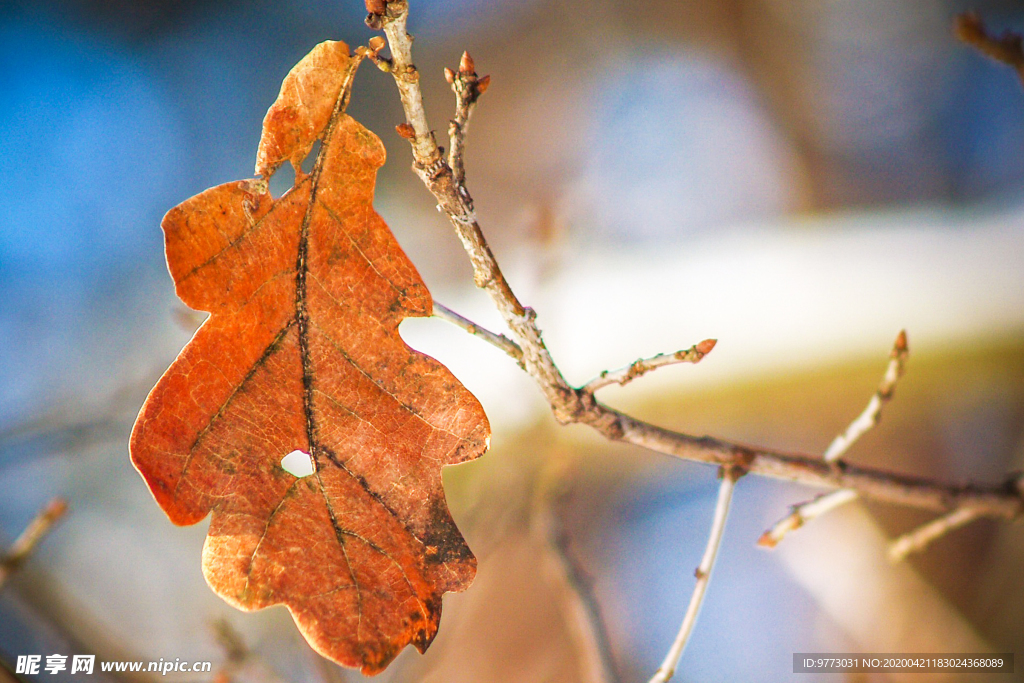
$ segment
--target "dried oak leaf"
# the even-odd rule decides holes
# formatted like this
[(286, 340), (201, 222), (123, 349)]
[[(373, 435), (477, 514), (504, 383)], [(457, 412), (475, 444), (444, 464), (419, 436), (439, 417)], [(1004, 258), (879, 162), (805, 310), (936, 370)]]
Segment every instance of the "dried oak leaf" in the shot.
[[(431, 315), (432, 297), (372, 204), (376, 171), (385, 160), (379, 139), (342, 112), (341, 104), (355, 66), (343, 42), (320, 44), (291, 71), (265, 121), (259, 156), (260, 169), (271, 170), (287, 159), (300, 163), (317, 137), (323, 141), (313, 170), (278, 200), (270, 197), (265, 180), (238, 181), (211, 188), (171, 210), (163, 220), (168, 263), (179, 297), (191, 307), (212, 313), (149, 395), (135, 425), (130, 443), (131, 459), (174, 524), (195, 524), (213, 512), (203, 555), (203, 571), (210, 586), (228, 602), (247, 611), (283, 603), (310, 644), (323, 655), (369, 674), (381, 671), (410, 642), (423, 652), (437, 632), (443, 593), (465, 589), (475, 573), (476, 562), (448, 512), (441, 483), (440, 467), (476, 458), (486, 449), (490, 429), (480, 404), (440, 363), (405, 346), (396, 329), (403, 317)], [(282, 457), (296, 450), (309, 455), (313, 473), (299, 478), (282, 468)]]

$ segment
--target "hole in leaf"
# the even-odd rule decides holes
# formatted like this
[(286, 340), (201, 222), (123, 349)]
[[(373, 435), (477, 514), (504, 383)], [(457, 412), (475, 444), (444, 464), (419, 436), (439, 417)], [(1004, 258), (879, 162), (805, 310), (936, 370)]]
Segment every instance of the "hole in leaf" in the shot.
[(310, 152), (303, 161), (301, 165), (302, 171), (307, 174), (311, 173), (321, 149), (322, 141), (319, 139), (315, 140)]
[(300, 478), (308, 476), (314, 473), (314, 465), (312, 459), (309, 454), (299, 450), (294, 450), (283, 457), (280, 464), (283, 469), (294, 476)]
[(278, 198), (282, 196), (293, 188), (295, 177), (294, 170), (289, 162), (284, 162), (269, 179), (269, 189), (272, 196)]

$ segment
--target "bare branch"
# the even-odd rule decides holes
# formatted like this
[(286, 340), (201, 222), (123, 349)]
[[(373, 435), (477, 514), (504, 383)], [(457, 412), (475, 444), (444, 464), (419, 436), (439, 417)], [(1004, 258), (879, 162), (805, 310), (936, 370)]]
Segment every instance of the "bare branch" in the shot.
[(473, 265), (475, 284), (488, 292), (522, 352), (524, 370), (535, 380), (558, 422), (585, 424), (612, 441), (620, 441), (684, 459), (746, 469), (753, 473), (825, 488), (854, 488), (862, 497), (945, 513), (964, 506), (975, 509), (982, 515), (1012, 519), (1024, 516), (1024, 494), (1017, 488), (1015, 478), (998, 485), (955, 485), (881, 470), (855, 467), (839, 460), (829, 463), (817, 457), (755, 448), (708, 437), (695, 437), (643, 422), (598, 402), (591, 393), (571, 387), (551, 358), (536, 324), (536, 313), (519, 302), (502, 273), (478, 223), (466, 185), (456, 182), (451, 169), (437, 146), (424, 114), (417, 72), (411, 57), (412, 38), (406, 33), (407, 0), (372, 0), (368, 26), (384, 29), (392, 55), (392, 72), (400, 93), (410, 132), (414, 169), (452, 223)]
[(464, 152), (469, 120), (477, 100), (486, 90), (490, 81), (489, 75), (478, 79), (474, 62), (468, 52), (464, 52), (457, 73), (445, 68), (445, 76), (456, 96), (456, 115), (450, 122), (449, 130), (450, 146), (448, 162), (453, 174), (453, 179), (456, 185), (463, 186), (465, 182)]
[(757, 543), (760, 547), (773, 548), (783, 539), (786, 534), (799, 528), (809, 521), (847, 503), (857, 499), (858, 493), (851, 489), (839, 489), (818, 496), (811, 500), (792, 507), (789, 515), (779, 521), (770, 529), (762, 534)]
[(954, 21), (954, 34), (961, 41), (973, 47), (990, 58), (1003, 63), (1014, 68), (1024, 83), (1024, 49), (1021, 35), (1010, 31), (1005, 31), (1002, 35), (995, 37), (989, 33), (980, 17), (971, 11), (957, 16)]
[(578, 406), (577, 394), (564, 378), (551, 359), (535, 321), (535, 312), (520, 303), (502, 273), (477, 221), (470, 193), (463, 182), (458, 182), (437, 144), (424, 113), (418, 73), (411, 58), (412, 38), (406, 31), (408, 4), (406, 0), (373, 0), (367, 22), (370, 27), (383, 29), (392, 53), (391, 72), (395, 79), (411, 133), (409, 138), (413, 154), (413, 169), (436, 199), (439, 207), (448, 217), (468, 254), (473, 267), (475, 284), (488, 292), (523, 352), (524, 368), (537, 382), (560, 422), (567, 423)]
[(682, 363), (698, 363), (713, 349), (718, 341), (713, 339), (707, 339), (686, 350), (681, 350), (671, 354), (660, 354), (647, 359), (639, 359), (630, 365), (615, 371), (602, 371), (598, 376), (582, 387), (579, 391), (592, 394), (599, 389), (614, 384), (625, 385), (648, 372), (664, 366)]
[(698, 616), (722, 539), (736, 481), (745, 473), (741, 470), (730, 468), (722, 468), (718, 497), (708, 541), (703, 557), (695, 572), (696, 584), (679, 631), (664, 660), (649, 683), (665, 683), (673, 677)]
[[(433, 133), (427, 121), (419, 85), (419, 74), (411, 58), (411, 37), (406, 33), (407, 6), (399, 8), (397, 3), (384, 0), (377, 0), (373, 9), (368, 5), (367, 25), (375, 29), (384, 28), (392, 54), (389, 65), (396, 82), (407, 118), (407, 123), (413, 128), (414, 136), (411, 140), (416, 159), (434, 161), (440, 156)], [(375, 14), (373, 10), (379, 10), (384, 14)]]
[(883, 407), (892, 399), (896, 384), (905, 371), (905, 363), (909, 352), (905, 329), (898, 334), (890, 355), (890, 360), (880, 385), (864, 410), (848, 427), (845, 432), (836, 437), (823, 455), (824, 460), (831, 462), (838, 460), (862, 435), (878, 424)]
[(582, 420), (607, 438), (632, 444), (684, 459), (720, 465), (746, 465), (751, 473), (823, 488), (855, 488), (861, 497), (939, 512), (947, 512), (960, 507), (977, 507), (984, 516), (1018, 519), (1024, 517), (1024, 494), (1017, 489), (1015, 476), (998, 485), (950, 484), (913, 476), (849, 464), (844, 461), (828, 463), (817, 457), (751, 447), (709, 437), (697, 437), (672, 431), (640, 421), (601, 404), (596, 404), (583, 415)]
[(26, 560), (40, 541), (66, 513), (68, 508), (67, 500), (60, 498), (54, 498), (39, 512), (22, 532), (10, 547), (7, 552), (0, 557), (0, 587), (4, 584), (11, 574), (19, 568)]
[[(825, 452), (823, 459), (827, 462), (835, 462), (865, 433), (878, 424), (883, 407), (891, 400), (896, 384), (905, 371), (905, 363), (909, 352), (905, 329), (896, 338), (883, 379), (864, 410), (848, 427), (845, 432), (836, 437)], [(858, 498), (858, 493), (851, 489), (840, 489), (820, 496), (810, 501), (793, 506), (789, 515), (779, 521), (759, 538), (758, 545), (767, 548), (773, 548), (789, 533), (799, 528), (809, 521)]]
[(522, 356), (522, 351), (517, 344), (503, 335), (492, 332), (471, 321), (434, 300), (433, 305), (433, 316), (453, 324), (495, 346), (513, 358), (521, 366), (523, 365)]
[(891, 562), (900, 562), (912, 553), (921, 551), (940, 537), (977, 519), (983, 515), (973, 508), (964, 507), (955, 510), (932, 521), (896, 539), (890, 546), (888, 554)]

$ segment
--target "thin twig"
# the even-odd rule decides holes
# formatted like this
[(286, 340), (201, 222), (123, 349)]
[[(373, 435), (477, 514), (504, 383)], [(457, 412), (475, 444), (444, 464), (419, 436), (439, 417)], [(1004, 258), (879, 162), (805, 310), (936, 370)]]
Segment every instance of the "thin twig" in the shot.
[(980, 17), (971, 11), (957, 16), (954, 21), (954, 34), (961, 41), (973, 47), (988, 57), (1012, 67), (1016, 70), (1023, 83), (1024, 81), (1024, 49), (1021, 35), (1010, 31), (1005, 31), (1002, 35), (995, 37), (989, 33)]
[(523, 361), (526, 372), (537, 380), (538, 385), (555, 412), (555, 418), (564, 423), (572, 421), (573, 404), (576, 393), (552, 361), (535, 321), (536, 313), (519, 302), (501, 271), (477, 221), (471, 196), (464, 183), (456, 183), (453, 172), (437, 144), (424, 112), (418, 72), (412, 58), (412, 38), (407, 32), (408, 4), (406, 0), (372, 0), (368, 5), (367, 25), (384, 30), (391, 52), (391, 72), (398, 88), (407, 120), (405, 124), (413, 153), (413, 169), (436, 199), (439, 207), (448, 217), (468, 254), (473, 267), (475, 284), (488, 292), (523, 352)]
[[(835, 438), (822, 457), (827, 462), (836, 462), (865, 433), (878, 424), (883, 407), (892, 399), (896, 384), (904, 373), (906, 360), (909, 353), (905, 331), (901, 331), (896, 338), (883, 379), (862, 413), (854, 419), (844, 432)], [(799, 528), (809, 521), (858, 498), (858, 493), (851, 489), (840, 489), (819, 496), (810, 501), (796, 505), (791, 509), (791, 513), (779, 521), (759, 538), (758, 545), (762, 547), (773, 548), (789, 533)]]
[(792, 507), (789, 515), (779, 521), (770, 529), (764, 532), (757, 542), (759, 546), (767, 548), (774, 548), (783, 538), (786, 534), (799, 528), (809, 521), (858, 498), (858, 493), (851, 489), (839, 489), (818, 496), (811, 500)]
[(488, 292), (521, 349), (525, 371), (533, 377), (559, 422), (588, 425), (609, 440), (625, 442), (679, 458), (718, 465), (748, 468), (751, 473), (827, 488), (855, 488), (862, 497), (942, 512), (970, 506), (982, 515), (1012, 519), (1024, 516), (1024, 494), (1016, 486), (1015, 477), (996, 485), (955, 485), (876, 469), (855, 467), (839, 460), (828, 464), (818, 457), (760, 449), (708, 437), (697, 437), (665, 429), (634, 418), (598, 402), (592, 393), (571, 387), (552, 360), (538, 328), (534, 311), (523, 306), (513, 293), (483, 235), (465, 185), (455, 183), (451, 169), (436, 144), (424, 112), (418, 74), (412, 62), (412, 39), (406, 32), (408, 8), (407, 0), (372, 0), (377, 12), (371, 11), (367, 24), (384, 30), (392, 53), (392, 69), (412, 135), (413, 168), (453, 225), (473, 265), (475, 284)]
[(626, 367), (613, 371), (603, 371), (595, 378), (581, 388), (582, 392), (593, 394), (599, 389), (614, 384), (625, 385), (646, 373), (665, 366), (682, 363), (698, 363), (713, 349), (718, 340), (707, 339), (685, 350), (681, 350), (671, 354), (659, 354), (650, 358), (638, 360)]
[(864, 410), (848, 427), (845, 432), (836, 437), (823, 455), (824, 460), (831, 462), (838, 460), (862, 435), (878, 424), (883, 407), (892, 399), (896, 384), (904, 373), (906, 360), (909, 353), (905, 329), (898, 334), (890, 355), (890, 360), (881, 383)]
[(673, 677), (698, 616), (722, 539), (736, 481), (745, 472), (731, 468), (722, 468), (720, 486), (709, 538), (703, 557), (695, 572), (696, 584), (679, 631), (664, 660), (648, 683), (665, 683)]
[(456, 113), (449, 126), (450, 147), (448, 161), (456, 185), (464, 187), (465, 177), (464, 151), (470, 117), (478, 99), (486, 90), (490, 81), (489, 75), (478, 79), (473, 60), (468, 52), (464, 52), (457, 73), (445, 68), (445, 76), (456, 96)]
[(556, 582), (570, 628), (570, 633), (580, 657), (584, 680), (588, 683), (616, 683), (620, 680), (612, 656), (610, 641), (591, 577), (576, 559), (570, 548), (570, 537), (560, 514), (567, 492), (564, 486), (565, 478), (560, 471), (545, 477), (538, 486), (534, 501), (532, 518), (534, 531), (550, 551), (550, 573)]
[(478, 337), (498, 348), (510, 356), (522, 366), (522, 351), (517, 344), (503, 335), (495, 333), (475, 323), (446, 307), (435, 300), (433, 304), (433, 316), (453, 324), (473, 335)]
[(0, 587), (4, 584), (11, 574), (19, 568), (27, 559), (37, 545), (43, 538), (66, 513), (68, 508), (67, 500), (60, 498), (54, 498), (39, 512), (0, 558)]
[(910, 532), (899, 537), (891, 544), (888, 552), (889, 558), (892, 562), (900, 562), (912, 553), (918, 552), (924, 549), (934, 541), (949, 532), (959, 528), (983, 516), (970, 507), (963, 507), (955, 510), (915, 529)]

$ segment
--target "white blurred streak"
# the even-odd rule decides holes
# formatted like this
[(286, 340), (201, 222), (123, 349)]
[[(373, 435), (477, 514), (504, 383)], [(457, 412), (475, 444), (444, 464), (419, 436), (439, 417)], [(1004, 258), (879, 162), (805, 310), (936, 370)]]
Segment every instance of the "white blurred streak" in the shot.
[[(779, 549), (778, 556), (796, 581), (812, 594), (822, 609), (854, 642), (856, 651), (867, 653), (990, 653), (991, 647), (933, 587), (906, 565), (892, 565), (887, 558), (887, 540), (865, 511), (857, 506), (849, 506), (787, 540)], [(890, 681), (920, 681), (921, 675), (912, 673), (888, 673)], [(936, 674), (929, 674), (929, 681), (954, 681), (963, 679), (963, 674)]]
[[(998, 215), (925, 212), (852, 215), (749, 227), (688, 245), (605, 250), (575, 244), (560, 271), (522, 298), (538, 311), (538, 320), (555, 359), (571, 383), (581, 383), (602, 371), (651, 354), (676, 350), (696, 339), (718, 338), (715, 353), (698, 366), (654, 372), (625, 388), (610, 388), (607, 398), (650, 395), (669, 386), (684, 391), (859, 357), (876, 357), (891, 346), (893, 335), (905, 327), (920, 353), (1021, 333), (1024, 321), (1024, 210)], [(517, 428), (546, 408), (514, 362), (481, 341), (437, 320), (405, 322), (401, 331), (410, 344), (441, 359), (480, 397), (498, 430)], [(497, 332), (503, 331), (486, 297), (476, 291), (444, 301), (454, 310)], [(507, 273), (514, 288), (518, 280), (514, 266)]]

